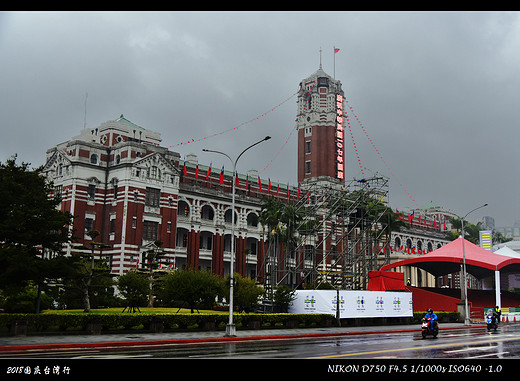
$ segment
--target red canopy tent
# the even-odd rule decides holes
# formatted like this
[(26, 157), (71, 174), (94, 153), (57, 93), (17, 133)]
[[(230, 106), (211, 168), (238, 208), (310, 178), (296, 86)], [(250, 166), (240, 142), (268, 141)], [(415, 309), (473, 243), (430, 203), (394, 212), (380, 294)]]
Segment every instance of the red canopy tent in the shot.
[[(465, 257), (467, 273), (471, 274), (478, 279), (482, 279), (494, 275), (495, 279), (495, 284), (500, 284), (500, 270), (506, 270), (509, 272), (520, 272), (520, 258), (509, 257), (493, 253), (459, 237), (459, 238), (430, 253), (417, 257), (396, 262), (382, 267), (380, 271), (385, 271), (395, 267), (406, 266), (414, 266), (422, 269), (436, 276), (440, 276), (461, 271), (461, 266)], [(501, 306), (500, 285), (495, 290), (496, 305)]]
[(404, 279), (404, 273), (399, 272), (379, 271), (369, 271), (369, 281), (368, 285), (367, 290), (372, 291), (388, 291), (405, 290)]
[[(382, 267), (380, 271), (385, 271), (395, 267), (406, 266), (414, 266), (422, 269), (436, 276), (440, 276), (461, 271), (461, 265), (463, 262), (463, 238), (459, 238), (430, 253), (420, 256), (396, 262)], [(510, 271), (520, 271), (520, 258), (516, 258), (499, 255), (484, 249), (464, 239), (464, 249), (467, 272), (475, 276), (476, 278), (481, 279), (491, 276), (496, 272), (506, 268)]]

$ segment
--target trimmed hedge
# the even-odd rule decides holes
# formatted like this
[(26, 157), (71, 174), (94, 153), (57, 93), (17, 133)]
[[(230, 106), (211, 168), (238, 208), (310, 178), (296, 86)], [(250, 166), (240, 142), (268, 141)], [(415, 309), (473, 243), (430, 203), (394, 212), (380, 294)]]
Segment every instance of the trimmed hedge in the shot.
[[(182, 330), (223, 330), (228, 322), (228, 314), (169, 314), (165, 313), (101, 314), (63, 314), (26, 314), (20, 313), (16, 314), (0, 313), (0, 333), (6, 334), (11, 331), (13, 326), (19, 326), (21, 322), (26, 322), (27, 326), (22, 332), (88, 332), (92, 333), (140, 330), (156, 332)], [(235, 313), (233, 321), (238, 329), (284, 328), (327, 327), (337, 324), (333, 315), (324, 314), (255, 314)], [(436, 312), (440, 322), (455, 322), (460, 321), (460, 314), (456, 312)], [(426, 312), (414, 312), (413, 323), (419, 323)], [(362, 324), (361, 319), (349, 319), (353, 321), (344, 321), (341, 325)], [(365, 319), (367, 324), (371, 319)]]
[[(78, 331), (90, 331), (93, 325), (104, 331), (131, 330), (181, 330), (192, 329), (205, 330), (224, 329), (229, 319), (228, 314), (147, 314), (143, 313), (127, 314), (61, 314), (0, 314), (0, 331), (10, 330), (14, 322), (27, 321), (27, 332)], [(321, 326), (329, 326), (333, 324), (334, 320), (332, 316), (327, 314), (248, 314), (234, 313), (233, 318), (234, 324), (239, 328), (283, 327), (287, 328)]]

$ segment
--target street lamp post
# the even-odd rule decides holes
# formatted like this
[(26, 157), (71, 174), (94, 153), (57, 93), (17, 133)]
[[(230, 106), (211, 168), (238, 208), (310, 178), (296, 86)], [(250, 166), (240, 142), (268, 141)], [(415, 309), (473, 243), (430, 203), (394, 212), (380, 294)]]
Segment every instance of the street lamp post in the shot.
[(463, 274), (464, 288), (461, 287), (461, 293), (464, 293), (463, 297), (465, 305), (464, 310), (465, 308), (465, 322), (464, 320), (465, 325), (470, 325), (469, 311), (468, 308), (467, 286), (467, 282), (466, 259), (465, 255), (464, 236), (464, 219), (471, 213), (475, 211), (488, 205), (487, 203), (480, 206), (468, 212), (461, 220), (461, 235), (462, 239), (463, 259)]
[[(235, 252), (234, 247), (235, 233), (234, 235), (235, 227), (235, 182), (236, 181), (232, 180), (232, 223), (231, 246), (230, 269), (230, 285), (229, 308), (229, 319), (228, 323), (226, 327), (226, 337), (232, 337), (236, 336), (236, 328), (233, 322), (233, 300), (234, 278), (234, 268)], [(246, 151), (253, 147), (262, 142), (270, 139), (270, 136), (266, 136), (265, 138), (251, 145), (242, 151), (234, 161), (230, 156), (225, 153), (218, 151), (213, 150), (203, 149), (204, 152), (211, 152), (220, 154), (225, 156), (231, 161), (233, 168), (233, 176), (235, 176), (236, 170), (236, 166), (239, 159)]]

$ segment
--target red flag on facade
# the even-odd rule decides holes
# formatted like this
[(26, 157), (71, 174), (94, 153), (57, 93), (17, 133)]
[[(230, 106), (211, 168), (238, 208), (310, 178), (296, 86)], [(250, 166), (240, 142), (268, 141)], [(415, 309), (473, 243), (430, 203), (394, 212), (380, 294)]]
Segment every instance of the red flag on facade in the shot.
[(301, 191), (300, 184), (298, 184), (298, 192), (297, 197), (299, 198), (301, 195)]
[(271, 181), (269, 177), (268, 180), (268, 188), (267, 192), (270, 192), (271, 188)]
[(279, 195), (279, 185), (278, 183), (276, 194), (277, 198)]
[(260, 177), (258, 176), (259, 191), (262, 192), (262, 185)]
[(199, 165), (197, 161), (197, 164), (195, 172), (195, 178), (198, 178), (199, 169)]
[(237, 186), (239, 185), (239, 181), (238, 172), (236, 172), (235, 181), (235, 185)]
[(224, 165), (221, 170), (221, 172), (219, 176), (219, 183), (222, 185), (224, 181)]
[(248, 174), (246, 176), (246, 189), (249, 189), (249, 187)]
[(206, 176), (206, 180), (208, 180), (211, 172), (212, 170), (212, 163), (210, 163), (210, 166), (207, 172)]

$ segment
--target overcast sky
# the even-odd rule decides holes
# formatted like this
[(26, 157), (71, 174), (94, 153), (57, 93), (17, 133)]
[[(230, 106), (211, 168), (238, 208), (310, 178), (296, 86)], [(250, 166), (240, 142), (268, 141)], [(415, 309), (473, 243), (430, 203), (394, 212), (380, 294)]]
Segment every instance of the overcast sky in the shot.
[[(17, 153), (20, 161), (30, 162), (34, 168), (44, 163), (46, 150), (79, 134), (84, 125), (92, 129), (123, 114), (129, 121), (162, 134), (163, 145), (179, 152), (182, 158), (190, 152), (199, 156), (200, 164), (231, 167), (224, 157), (202, 152), (203, 148), (221, 150), (235, 157), (242, 149), (269, 134), (273, 138), (243, 155), (237, 167), (243, 173), (253, 168), (272, 181), (296, 185), (296, 96), (300, 81), (318, 70), (321, 47), (323, 68), (331, 77), (334, 73), (333, 46), (341, 49), (335, 56), (335, 77), (341, 81), (347, 99), (384, 160), (377, 154), (358, 123), (352, 121), (352, 130), (367, 177), (378, 173), (390, 177), (390, 205), (394, 208), (420, 208), (432, 201), (461, 215), (485, 203), (490, 205), (467, 218), (474, 223), (484, 215), (494, 216), (497, 226), (508, 226), (520, 219), (519, 145), (520, 75), (520, 13), (490, 12), (77, 12), (0, 12), (0, 162)], [(360, 178), (362, 174), (347, 133), (347, 178)], [(180, 147), (179, 143), (214, 135), (219, 135)]]

